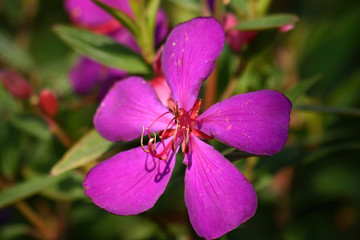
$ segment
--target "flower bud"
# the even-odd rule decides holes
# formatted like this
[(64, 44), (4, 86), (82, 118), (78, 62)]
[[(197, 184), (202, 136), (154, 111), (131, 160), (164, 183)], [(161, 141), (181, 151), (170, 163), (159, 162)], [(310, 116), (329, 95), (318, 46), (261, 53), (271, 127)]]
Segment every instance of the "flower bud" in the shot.
[(26, 99), (30, 97), (32, 93), (32, 89), (30, 85), (23, 76), (16, 72), (8, 70), (0, 70), (0, 80), (6, 89), (15, 97), (21, 99)]
[(293, 29), (295, 26), (294, 24), (288, 24), (281, 26), (279, 29), (280, 32), (287, 32)]
[(227, 13), (223, 18), (223, 27), (225, 31), (225, 37), (227, 41), (230, 46), (235, 52), (239, 52), (241, 50), (244, 45), (249, 43), (254, 39), (258, 32), (254, 31), (244, 31), (233, 29), (232, 28), (236, 26), (238, 23), (236, 16), (230, 13)]
[(42, 112), (46, 115), (53, 117), (57, 114), (58, 110), (58, 103), (57, 98), (53, 92), (51, 90), (47, 89), (44, 89), (40, 92), (39, 97), (39, 106)]

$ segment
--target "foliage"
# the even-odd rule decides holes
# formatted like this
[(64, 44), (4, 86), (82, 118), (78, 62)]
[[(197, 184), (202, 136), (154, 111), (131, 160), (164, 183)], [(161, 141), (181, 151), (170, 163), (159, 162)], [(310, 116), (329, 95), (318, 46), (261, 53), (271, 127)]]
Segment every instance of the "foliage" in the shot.
[[(72, 25), (61, 1), (23, 1), (5, 0), (0, 2), (0, 70), (10, 69), (23, 75), (35, 90), (30, 99), (17, 99), (0, 83), (0, 239), (185, 239), (197, 239), (196, 234), (190, 226), (184, 201), (183, 166), (178, 163), (173, 173), (172, 181), (154, 208), (137, 216), (121, 217), (112, 215), (92, 204), (83, 194), (82, 181), (85, 175), (94, 164), (124, 149), (130, 149), (132, 144), (112, 143), (101, 138), (93, 128), (92, 120), (101, 97), (101, 89), (97, 88), (83, 96), (73, 93), (69, 73), (79, 53), (97, 61), (106, 67), (119, 68), (132, 75), (140, 75), (150, 80), (157, 74), (152, 65), (156, 60), (154, 38), (155, 14), (159, 4), (168, 16), (171, 27), (197, 16), (214, 15), (220, 20), (225, 12), (232, 11), (240, 21), (230, 30), (257, 31), (256, 37), (236, 52), (227, 43), (217, 63), (217, 84), (212, 95), (207, 95), (208, 81), (201, 91), (202, 97), (216, 102), (236, 94), (263, 89), (273, 89), (284, 93), (293, 103), (288, 141), (282, 152), (270, 157), (254, 157), (234, 150), (220, 143), (210, 142), (215, 148), (224, 153), (253, 184), (258, 195), (258, 208), (255, 217), (220, 239), (358, 239), (360, 223), (359, 155), (360, 151), (359, 125), (360, 103), (359, 36), (360, 6), (358, 1), (291, 1), (249, 0), (233, 1), (228, 5), (223, 5), (212, 11), (205, 1), (192, 0), (132, 1), (132, 7), (137, 9), (138, 21), (111, 9), (123, 26), (128, 26), (140, 48), (137, 52), (109, 38)], [(38, 95), (46, 87), (56, 92), (59, 110), (55, 117), (49, 117), (40, 110)], [(296, 25), (290, 32), (280, 32), (279, 28), (285, 25)]]

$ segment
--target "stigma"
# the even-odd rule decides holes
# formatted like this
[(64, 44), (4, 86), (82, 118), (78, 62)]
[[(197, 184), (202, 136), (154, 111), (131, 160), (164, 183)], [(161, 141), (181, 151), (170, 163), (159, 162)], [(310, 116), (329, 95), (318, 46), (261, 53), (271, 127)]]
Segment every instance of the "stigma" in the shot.
[[(195, 121), (199, 114), (199, 110), (201, 106), (202, 101), (201, 99), (197, 99), (192, 108), (187, 111), (183, 108), (179, 108), (177, 102), (170, 98), (168, 101), (169, 111), (165, 112), (155, 119), (155, 120), (151, 125), (145, 128), (143, 125), (143, 129), (140, 142), (143, 150), (147, 153), (149, 153), (154, 157), (164, 160), (168, 159), (168, 154), (170, 150), (175, 151), (181, 143), (182, 151), (185, 154), (190, 152), (189, 137), (191, 133), (201, 138), (206, 139), (212, 139), (213, 137), (209, 136), (193, 127)], [(172, 118), (165, 128), (165, 129), (159, 132), (157, 137), (156, 133), (151, 134), (151, 127), (160, 119), (167, 114), (171, 114), (174, 116)], [(145, 130), (146, 130), (149, 138), (146, 150), (143, 141)], [(157, 142), (158, 140), (163, 147), (163, 150), (159, 152), (156, 148)], [(165, 144), (164, 140), (171, 137), (171, 141), (169, 143)]]

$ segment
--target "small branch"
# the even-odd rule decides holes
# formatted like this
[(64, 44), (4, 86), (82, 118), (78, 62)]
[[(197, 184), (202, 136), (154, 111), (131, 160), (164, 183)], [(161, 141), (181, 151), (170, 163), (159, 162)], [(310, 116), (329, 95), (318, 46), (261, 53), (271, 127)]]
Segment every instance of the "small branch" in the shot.
[(245, 168), (244, 175), (250, 182), (252, 181), (254, 177), (253, 175), (253, 171), (259, 160), (259, 157), (250, 157), (246, 159), (246, 163)]
[[(43, 219), (33, 211), (31, 207), (24, 201), (19, 201), (15, 203), (14, 204), (14, 205), (17, 209), (32, 225), (36, 227), (43, 236), (45, 240), (46, 239), (51, 240), (56, 239), (56, 231), (55, 231), (49, 227)], [(6, 183), (1, 179), (0, 180), (0, 189), (6, 189), (7, 187)]]
[(28, 220), (30, 222), (39, 230), (46, 240), (47, 239), (56, 239), (56, 232), (49, 228), (44, 220), (39, 216), (23, 201), (19, 201), (14, 204), (15, 206)]
[(204, 102), (204, 110), (208, 109), (211, 106), (215, 103), (216, 97), (217, 82), (218, 76), (218, 67), (216, 66), (214, 70), (207, 80), (205, 91)]
[(45, 116), (43, 116), (43, 117), (47, 123), (51, 132), (62, 142), (65, 147), (70, 148), (72, 144), (72, 141), (68, 134), (59, 126), (55, 120), (49, 117)]

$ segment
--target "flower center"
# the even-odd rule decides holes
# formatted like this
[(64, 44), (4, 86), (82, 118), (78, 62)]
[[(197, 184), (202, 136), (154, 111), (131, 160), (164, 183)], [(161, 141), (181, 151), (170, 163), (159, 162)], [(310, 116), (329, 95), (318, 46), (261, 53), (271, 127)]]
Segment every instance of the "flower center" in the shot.
[[(189, 139), (190, 132), (201, 138), (206, 139), (212, 139), (213, 137), (209, 136), (202, 132), (192, 127), (192, 124), (199, 115), (199, 111), (202, 101), (201, 99), (197, 99), (193, 107), (188, 111), (187, 111), (182, 108), (178, 108), (178, 104), (169, 98), (168, 103), (170, 110), (160, 115), (150, 126), (146, 128), (149, 138), (148, 144), (148, 149), (145, 149), (143, 142), (145, 128), (143, 126), (143, 132), (141, 138), (141, 146), (144, 151), (151, 154), (154, 157), (156, 157), (162, 160), (166, 160), (168, 157), (168, 152), (171, 147), (174, 152), (181, 141), (182, 151), (184, 154), (190, 152)], [(151, 126), (160, 119), (160, 118), (169, 113), (172, 113), (174, 117), (169, 122), (164, 130), (159, 132), (159, 137), (160, 141), (163, 146), (163, 150), (159, 153), (156, 149), (156, 143), (157, 137), (155, 132), (151, 138), (150, 130)], [(168, 138), (172, 137), (171, 141), (167, 144), (165, 144), (164, 139)]]

